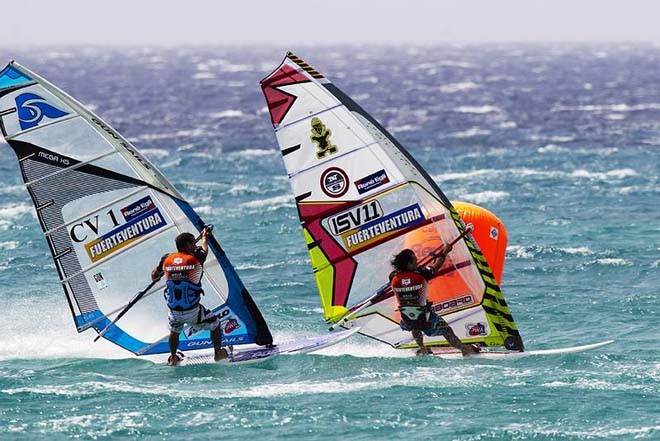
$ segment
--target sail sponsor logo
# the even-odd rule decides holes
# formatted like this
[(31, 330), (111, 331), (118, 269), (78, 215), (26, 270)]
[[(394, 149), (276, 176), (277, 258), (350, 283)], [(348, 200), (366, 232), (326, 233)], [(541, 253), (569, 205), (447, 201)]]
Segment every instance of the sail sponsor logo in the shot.
[(474, 300), (473, 296), (470, 294), (465, 295), (461, 296), (451, 299), (433, 304), (432, 308), (434, 312), (439, 313), (447, 313), (473, 304)]
[(320, 185), (322, 190), (328, 197), (337, 198), (343, 196), (348, 191), (349, 185), (349, 180), (347, 174), (341, 169), (336, 167), (332, 167), (325, 170), (322, 174), (320, 180)]
[(193, 341), (188, 341), (186, 345), (188, 347), (195, 347), (212, 345), (213, 344), (211, 340), (191, 340)]
[(397, 211), (342, 234), (341, 237), (347, 251), (355, 251), (387, 238), (402, 230), (426, 221), (419, 204), (414, 204)]
[(116, 252), (124, 247), (157, 230), (167, 225), (166, 221), (157, 208), (130, 221), (107, 233), (91, 242), (84, 245), (86, 251), (91, 261), (95, 262), (108, 256)]
[(108, 220), (112, 223), (112, 227), (118, 227), (120, 224), (114, 211), (111, 209), (101, 216), (98, 214), (90, 217), (78, 223), (72, 224), (69, 234), (72, 240), (77, 243), (85, 242), (88, 238), (90, 233), (95, 237), (98, 237), (100, 230), (107, 226)]
[(390, 181), (385, 170), (381, 170), (354, 182), (359, 194), (362, 194), (367, 192), (382, 185), (389, 183)]
[(125, 207), (120, 210), (125, 220), (129, 221), (137, 217), (142, 214), (155, 208), (155, 205), (152, 200), (150, 196), (147, 196)]
[(223, 325), (223, 333), (226, 335), (240, 328), (241, 326), (239, 322), (235, 317), (230, 317), (232, 318), (227, 319), (225, 323)]
[(93, 275), (94, 280), (96, 283), (98, 289), (101, 290), (107, 288), (107, 283), (104, 278), (101, 272), (98, 272)]
[(471, 337), (484, 336), (488, 335), (488, 328), (486, 323), (480, 322), (475, 323), (467, 323), (465, 326), (467, 335)]
[(43, 151), (39, 151), (37, 155), (38, 158), (47, 161), (57, 164), (60, 164), (67, 167), (71, 164), (69, 159), (55, 154), (49, 153)]
[(42, 97), (33, 93), (24, 93), (15, 97), (20, 126), (22, 130), (26, 130), (38, 126), (45, 116), (50, 119), (56, 119), (69, 114), (49, 103)]
[(489, 234), (490, 238), (496, 240), (499, 236), (499, 231), (496, 227), (492, 226), (490, 228)]
[(383, 216), (383, 211), (378, 201), (375, 200), (368, 203), (357, 206), (349, 210), (334, 216), (328, 218), (328, 223), (331, 233), (336, 236), (379, 218)]
[(311, 121), (311, 135), (310, 137), (311, 141), (317, 145), (317, 150), (316, 155), (319, 160), (337, 152), (338, 151), (337, 146), (332, 144), (330, 140), (330, 137), (332, 133), (319, 118), (313, 117)]

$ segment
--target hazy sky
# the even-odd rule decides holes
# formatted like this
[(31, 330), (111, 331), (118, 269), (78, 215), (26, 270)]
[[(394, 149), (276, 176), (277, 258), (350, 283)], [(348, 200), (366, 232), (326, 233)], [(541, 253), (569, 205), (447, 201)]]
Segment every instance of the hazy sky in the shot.
[(650, 41), (660, 43), (660, 0), (623, 1), (601, 0), (487, 0), (481, 1), (459, 0), (320, 0), (266, 0), (196, 1), (114, 0), (102, 2), (91, 0), (4, 0), (0, 9), (2, 20), (2, 35), (0, 47), (33, 46), (59, 44), (108, 45), (247, 44), (299, 45), (306, 44), (375, 43), (430, 44), (448, 42), (554, 41)]

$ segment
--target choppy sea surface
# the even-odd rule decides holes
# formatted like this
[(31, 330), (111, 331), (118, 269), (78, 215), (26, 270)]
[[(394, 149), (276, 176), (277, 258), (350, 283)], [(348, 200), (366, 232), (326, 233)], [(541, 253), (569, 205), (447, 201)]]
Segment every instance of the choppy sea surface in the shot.
[[(296, 51), (383, 123), (426, 168), (450, 199), (480, 204), (498, 215), (508, 228), (509, 240), (502, 287), (528, 349), (545, 349), (591, 343), (612, 338), (617, 342), (592, 352), (512, 361), (446, 360), (414, 357), (360, 336), (316, 354), (280, 357), (251, 367), (202, 366), (172, 369), (135, 358), (106, 343), (92, 343), (92, 334), (77, 334), (26, 190), (22, 186), (15, 157), (6, 144), (0, 143), (0, 435), (2, 440), (119, 439), (242, 439), (249, 436), (293, 440), (325, 439), (544, 440), (660, 440), (660, 123), (660, 46), (620, 44), (581, 46), (559, 44), (419, 47), (301, 47)], [(263, 313), (277, 340), (326, 332), (293, 200), (257, 81), (275, 68), (288, 48), (238, 48), (120, 49), (72, 47), (19, 50), (3, 47), (1, 59), (14, 58), (66, 90), (123, 133), (162, 170), (205, 219), (218, 227), (216, 234)]]

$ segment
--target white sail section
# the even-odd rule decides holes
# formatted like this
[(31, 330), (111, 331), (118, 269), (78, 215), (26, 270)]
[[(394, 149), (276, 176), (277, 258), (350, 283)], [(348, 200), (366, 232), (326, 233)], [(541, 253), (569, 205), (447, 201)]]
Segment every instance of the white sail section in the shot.
[[(355, 320), (362, 328), (361, 333), (398, 347), (408, 347), (411, 343), (410, 333), (401, 331), (396, 302), (387, 284), (391, 257), (406, 247), (414, 249), (422, 262), (431, 250), (456, 238), (463, 232), (464, 224), (447, 198), (419, 164), (381, 125), (316, 70), (290, 52), (280, 66), (261, 83), (295, 197), (326, 319), (335, 322), (360, 308)], [(522, 349), (522, 342), (503, 296), (485, 260), (470, 236), (455, 245), (440, 273), (443, 277), (443, 288), (430, 295), (435, 310), (442, 314), (463, 341)], [(445, 345), (444, 337), (433, 337), (427, 340), (430, 344)]]
[[(179, 233), (200, 231), (205, 225), (183, 198), (152, 164), (113, 128), (65, 93), (26, 68), (12, 61), (0, 74), (0, 128), (6, 140), (16, 153), (24, 181), (33, 201), (79, 332), (92, 328), (100, 331), (111, 322), (108, 317), (124, 308), (132, 297), (150, 282), (150, 273), (163, 255), (174, 250), (174, 239)], [(217, 242), (213, 239), (202, 282), (205, 292), (203, 304), (222, 316), (226, 344), (254, 343), (269, 344), (272, 340), (261, 315)], [(163, 338), (167, 333), (167, 308), (162, 296), (164, 281), (155, 285), (104, 337), (133, 352), (156, 353), (169, 351)], [(181, 340), (180, 350), (199, 349), (212, 346), (206, 331)]]

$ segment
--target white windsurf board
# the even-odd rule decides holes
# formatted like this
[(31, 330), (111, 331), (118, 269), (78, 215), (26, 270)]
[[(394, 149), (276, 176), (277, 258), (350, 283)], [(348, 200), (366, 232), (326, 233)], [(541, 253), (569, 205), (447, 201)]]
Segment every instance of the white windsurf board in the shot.
[(271, 359), (279, 355), (288, 354), (301, 354), (316, 351), (336, 344), (350, 337), (359, 331), (360, 327), (356, 327), (349, 330), (298, 339), (281, 343), (271, 348), (264, 347), (240, 349), (235, 349), (230, 355), (230, 357), (216, 362), (212, 352), (184, 356), (178, 366), (209, 364), (243, 364), (261, 362)]
[(492, 351), (482, 348), (482, 352), (465, 357), (458, 351), (453, 348), (432, 348), (433, 356), (448, 359), (476, 358), (493, 359), (514, 359), (532, 356), (562, 355), (564, 354), (577, 353), (591, 350), (605, 346), (614, 342), (614, 339), (592, 344), (563, 348), (542, 350), (518, 351)]

